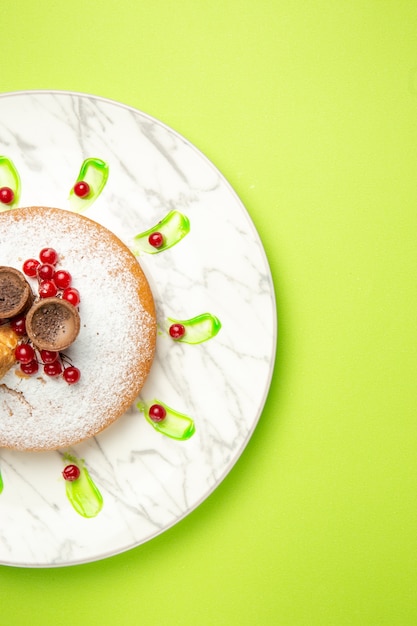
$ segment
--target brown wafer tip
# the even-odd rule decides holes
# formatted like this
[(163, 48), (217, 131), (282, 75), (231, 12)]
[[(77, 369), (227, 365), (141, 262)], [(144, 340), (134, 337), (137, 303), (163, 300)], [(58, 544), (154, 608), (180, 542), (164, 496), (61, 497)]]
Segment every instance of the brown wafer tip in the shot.
[(59, 351), (64, 350), (75, 341), (80, 329), (80, 318), (77, 309), (71, 304), (65, 300), (56, 297), (43, 299), (34, 304), (29, 311), (26, 317), (26, 332), (36, 347), (42, 350)]

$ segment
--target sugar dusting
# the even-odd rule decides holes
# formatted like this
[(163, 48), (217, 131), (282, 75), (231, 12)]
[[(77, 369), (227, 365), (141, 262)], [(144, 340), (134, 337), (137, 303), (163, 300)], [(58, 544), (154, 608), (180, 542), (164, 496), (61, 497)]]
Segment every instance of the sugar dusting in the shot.
[[(70, 445), (97, 433), (123, 413), (134, 400), (143, 384), (153, 359), (156, 326), (151, 304), (141, 301), (137, 290), (147, 289), (147, 281), (129, 250), (121, 245), (110, 232), (88, 219), (67, 211), (44, 208), (40, 209), (18, 209), (0, 214), (0, 265), (6, 265), (21, 269), (23, 260), (37, 256), (43, 247), (50, 246), (56, 249), (60, 257), (59, 267), (68, 270), (73, 277), (73, 284), (81, 293), (80, 313), (81, 325), (78, 339), (64, 352), (81, 371), (81, 380), (75, 385), (68, 386), (64, 380), (49, 378), (41, 373), (29, 378), (18, 377), (13, 367), (0, 381), (0, 445), (21, 449), (51, 449)], [(140, 273), (130, 271), (133, 263)], [(34, 291), (38, 284), (33, 280)]]

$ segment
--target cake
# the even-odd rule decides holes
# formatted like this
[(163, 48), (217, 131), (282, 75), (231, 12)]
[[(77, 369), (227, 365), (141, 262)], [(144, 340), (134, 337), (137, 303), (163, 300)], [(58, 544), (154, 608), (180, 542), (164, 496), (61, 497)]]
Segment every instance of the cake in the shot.
[[(156, 324), (154, 304), (149, 284), (135, 256), (113, 233), (87, 217), (69, 211), (46, 207), (16, 208), (0, 214), (0, 266), (21, 272), (25, 260), (35, 258), (48, 246), (58, 253), (60, 267), (71, 274), (73, 289), (80, 297), (64, 303), (55, 295), (44, 294), (40, 299), (38, 278), (25, 276), (32, 292), (26, 307), (26, 320), (31, 319), (31, 337), (18, 340), (25, 346), (34, 344), (39, 370), (33, 373), (25, 373), (18, 363), (7, 364), (0, 372), (0, 431), (0, 446), (18, 450), (53, 450), (71, 446), (97, 434), (123, 415), (136, 399), (149, 373), (155, 352)], [(54, 315), (67, 315), (60, 307), (62, 303), (75, 318), (70, 324), (75, 336), (68, 346), (58, 350), (64, 368), (77, 369), (81, 374), (79, 380), (65, 381), (62, 376), (48, 375), (39, 355), (41, 349), (54, 349), (47, 332), (43, 344), (40, 335), (45, 333), (43, 318), (47, 306), (52, 307)], [(5, 351), (10, 358), (10, 346), (15, 346), (17, 341), (10, 329), (9, 319), (2, 319), (0, 329), (5, 337), (3, 344), (0, 331), (0, 356)]]

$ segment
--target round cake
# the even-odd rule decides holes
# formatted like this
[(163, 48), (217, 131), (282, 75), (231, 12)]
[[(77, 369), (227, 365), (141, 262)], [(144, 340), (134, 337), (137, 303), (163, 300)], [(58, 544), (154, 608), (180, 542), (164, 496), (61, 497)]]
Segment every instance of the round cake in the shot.
[[(59, 356), (63, 369), (70, 368), (79, 372), (74, 381), (67, 371), (69, 381), (53, 373), (42, 360), (40, 348), (34, 345), (38, 370), (34, 373), (17, 362), (0, 369), (0, 446), (20, 450), (51, 450), (71, 446), (95, 435), (119, 418), (132, 404), (138, 395), (150, 370), (155, 351), (156, 323), (153, 297), (146, 278), (135, 256), (113, 233), (90, 219), (70, 211), (44, 207), (29, 207), (0, 212), (0, 266), (21, 271), (26, 260), (38, 258), (40, 251), (48, 247), (57, 252), (59, 261), (55, 267), (63, 270), (61, 284), (64, 289), (68, 273), (72, 280), (70, 290), (80, 295), (68, 298), (79, 321), (75, 340)], [(25, 315), (33, 317), (32, 327), (44, 330), (44, 319), (40, 315), (61, 312), (60, 301), (55, 302), (63, 294), (40, 293), (40, 285), (45, 288), (38, 275), (26, 277), (34, 296)], [(0, 338), (0, 357), (3, 349), (9, 356), (17, 343), (24, 344), (23, 351), (31, 349), (31, 339), (25, 336), (12, 340), (7, 334), (7, 341)], [(10, 320), (0, 320), (0, 330), (10, 332)]]

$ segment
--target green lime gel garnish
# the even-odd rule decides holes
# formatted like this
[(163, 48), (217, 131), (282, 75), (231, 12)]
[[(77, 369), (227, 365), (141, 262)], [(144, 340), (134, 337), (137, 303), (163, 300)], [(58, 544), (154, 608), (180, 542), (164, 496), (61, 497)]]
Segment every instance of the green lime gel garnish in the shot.
[(2, 493), (4, 485), (2, 475), (0, 471), (0, 494)]
[[(219, 319), (210, 313), (204, 313), (187, 320), (180, 320), (168, 318), (168, 332), (176, 341), (191, 344), (198, 344), (206, 341), (216, 336), (221, 328), (221, 323)], [(171, 329), (172, 325), (181, 325), (185, 331), (181, 336), (174, 336), (175, 333), (171, 333)]]
[[(180, 241), (190, 230), (190, 225), (189, 220), (186, 216), (175, 210), (173, 210), (166, 215), (162, 220), (153, 227), (139, 234), (134, 237), (134, 253), (138, 255), (142, 251), (150, 254), (154, 254), (165, 250), (171, 247)], [(148, 238), (156, 233), (162, 235), (162, 242), (159, 246), (151, 245)]]
[(11, 160), (5, 156), (0, 156), (0, 189), (4, 188), (8, 188), (12, 191), (13, 195), (12, 201), (7, 203), (0, 202), (0, 211), (2, 212), (11, 209), (19, 202), (21, 189), (20, 177), (16, 168)]
[[(193, 419), (186, 415), (180, 413), (167, 406), (166, 404), (158, 400), (153, 400), (152, 402), (146, 403), (141, 402), (137, 403), (137, 408), (144, 413), (146, 419), (158, 432), (171, 438), (183, 441), (189, 439), (195, 432), (195, 425)], [(150, 413), (155, 406), (156, 406), (165, 410), (165, 417), (160, 421), (155, 421), (151, 418)]]
[[(87, 158), (83, 162), (76, 180), (70, 192), (69, 199), (71, 209), (76, 212), (82, 212), (92, 204), (98, 197), (104, 188), (109, 176), (109, 167), (107, 163), (100, 159), (96, 158)], [(83, 182), (89, 186), (89, 191), (87, 195), (81, 197), (75, 193), (74, 189), (77, 184)]]
[(66, 454), (63, 459), (72, 463), (78, 466), (80, 473), (78, 478), (70, 481), (68, 480), (65, 481), (66, 493), (69, 501), (77, 513), (86, 518), (92, 518), (98, 515), (102, 508), (103, 504), (103, 499), (101, 494), (90, 475), (82, 460), (76, 458)]

